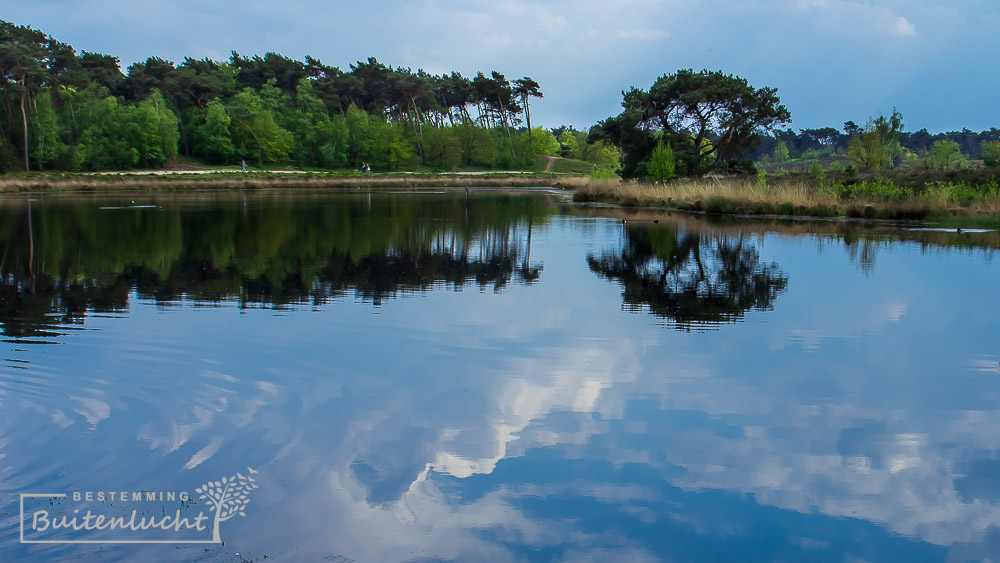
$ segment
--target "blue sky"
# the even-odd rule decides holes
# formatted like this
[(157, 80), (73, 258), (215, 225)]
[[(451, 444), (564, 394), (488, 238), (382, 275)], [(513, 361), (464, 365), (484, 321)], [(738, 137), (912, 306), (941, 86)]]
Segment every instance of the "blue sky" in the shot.
[(581, 0), (472, 2), (467, 0), (377, 1), (339, 4), (317, 0), (220, 0), (211, 2), (187, 0), (37, 0), (7, 4), (2, 17), (15, 23), (31, 25), (79, 49), (118, 55), (124, 67), (153, 55), (180, 62), (186, 56), (227, 59), (232, 49), (248, 55), (273, 51), (301, 60), (308, 54), (336, 67), (374, 56), (384, 63), (437, 73), (458, 71), (468, 76), (497, 69), (511, 79), (529, 75), (540, 83), (545, 97), (533, 106), (532, 123), (547, 126), (570, 124), (582, 129), (620, 110), (621, 90), (632, 86), (648, 88), (658, 76), (684, 68), (723, 70), (746, 78), (755, 86), (774, 86), (792, 114), (794, 128), (836, 126), (900, 109), (908, 130), (926, 128), (933, 132), (966, 128), (977, 130), (1000, 126), (995, 95), (1000, 86), (1000, 4), (993, 0), (932, 1), (924, 0)]

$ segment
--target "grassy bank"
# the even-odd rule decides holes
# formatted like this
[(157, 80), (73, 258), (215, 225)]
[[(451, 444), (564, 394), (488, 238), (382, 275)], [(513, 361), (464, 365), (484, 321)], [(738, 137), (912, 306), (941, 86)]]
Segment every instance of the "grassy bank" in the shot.
[(847, 185), (834, 183), (818, 186), (805, 182), (790, 181), (774, 184), (742, 178), (709, 178), (664, 184), (657, 184), (612, 180), (593, 180), (586, 186), (577, 190), (574, 197), (576, 201), (613, 203), (629, 206), (657, 207), (722, 214), (821, 217), (850, 217), (897, 220), (924, 220), (951, 226), (1000, 227), (1000, 189), (995, 182), (972, 186), (962, 183), (941, 183), (918, 189), (898, 185), (890, 179), (872, 179)]
[(548, 186), (564, 189), (577, 189), (588, 184), (586, 176), (540, 173), (425, 174), (416, 173), (384, 174), (304, 173), (255, 172), (247, 174), (228, 172), (209, 173), (103, 174), (24, 174), (0, 176), (0, 193), (80, 191), (238, 189), (293, 188), (326, 188), (339, 189), (389, 188), (492, 187), (525, 187)]

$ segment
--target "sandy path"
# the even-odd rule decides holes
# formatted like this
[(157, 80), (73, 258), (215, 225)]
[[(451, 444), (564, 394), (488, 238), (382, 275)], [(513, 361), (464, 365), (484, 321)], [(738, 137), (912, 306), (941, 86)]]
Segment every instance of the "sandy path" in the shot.
[[(182, 170), (142, 170), (120, 171), (101, 171), (92, 173), (99, 175), (186, 175), (190, 174), (197, 175), (220, 173), (240, 173), (239, 167), (232, 169)], [(497, 175), (508, 175), (531, 174), (531, 171), (501, 171), (470, 171), (448, 172), (437, 172), (441, 175), (462, 176)], [(305, 174), (311, 172), (295, 170), (251, 170), (250, 174)], [(390, 174), (417, 174), (414, 172), (404, 171)], [(550, 170), (552, 166), (551, 160), (547, 166), (546, 171)], [(315, 173), (322, 173), (320, 170)]]

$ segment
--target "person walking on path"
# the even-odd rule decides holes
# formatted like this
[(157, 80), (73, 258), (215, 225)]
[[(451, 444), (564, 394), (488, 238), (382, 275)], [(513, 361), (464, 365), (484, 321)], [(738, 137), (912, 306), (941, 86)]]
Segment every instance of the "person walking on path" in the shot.
[(241, 172), (246, 173), (247, 171), (247, 164), (245, 160), (241, 160)]

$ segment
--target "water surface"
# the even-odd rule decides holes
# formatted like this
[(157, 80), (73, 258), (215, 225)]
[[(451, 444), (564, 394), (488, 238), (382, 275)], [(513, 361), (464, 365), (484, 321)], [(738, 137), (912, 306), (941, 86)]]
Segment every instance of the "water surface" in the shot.
[[(10, 197), (0, 201), (0, 347), (0, 547), (4, 560), (207, 561), (275, 560), (382, 561), (473, 560), (977, 560), (1000, 555), (1000, 388), (995, 253), (997, 234), (898, 230), (884, 224), (752, 222), (575, 207), (557, 193), (409, 194), (236, 193)], [(19, 494), (29, 492), (190, 490), (249, 467), (258, 472), (246, 514), (221, 523), (223, 545), (18, 544)], [(150, 513), (174, 509), (163, 502), (139, 506)]]

